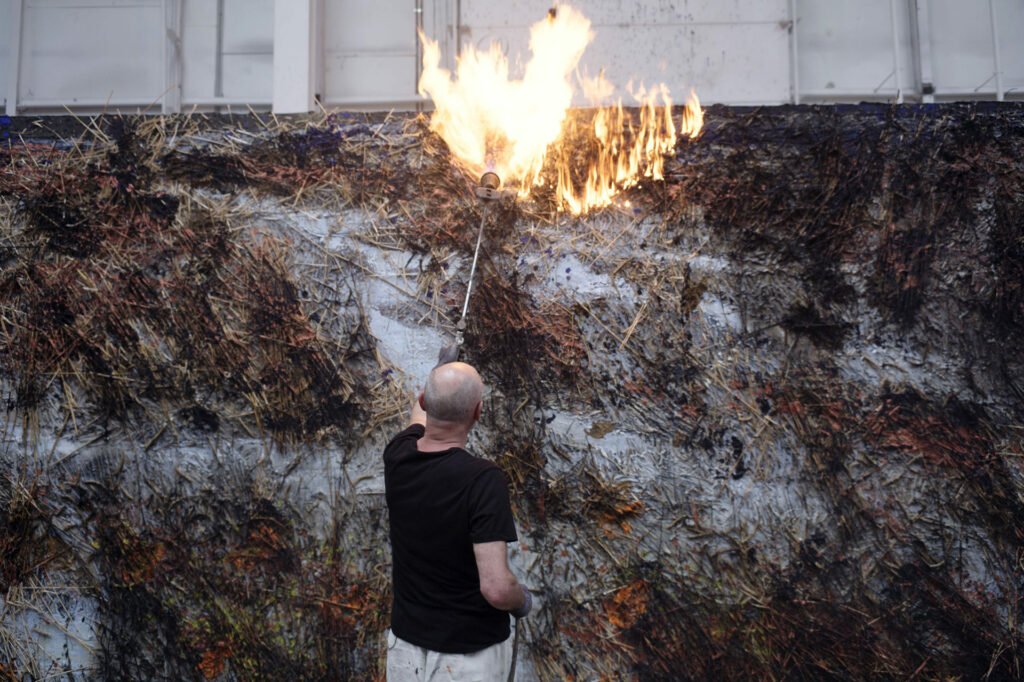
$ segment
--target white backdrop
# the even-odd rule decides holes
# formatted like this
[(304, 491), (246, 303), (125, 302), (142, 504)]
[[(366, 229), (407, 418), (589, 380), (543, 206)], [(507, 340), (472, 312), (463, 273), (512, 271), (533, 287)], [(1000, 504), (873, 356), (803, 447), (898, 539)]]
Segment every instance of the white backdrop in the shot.
[[(309, 93), (300, 90), (298, 110), (313, 108), (313, 94), (329, 107), (408, 108), (422, 104), (415, 94), (418, 20), (426, 34), (439, 41), (449, 68), (460, 44), (482, 46), (498, 40), (512, 60), (526, 56), (527, 27), (545, 15), (551, 0), (267, 0), (0, 0), (0, 96), (8, 113), (89, 111), (104, 107), (171, 111), (232, 106), (265, 109), (282, 100), (274, 92), (275, 3), (283, 14), (309, 5)], [(620, 87), (629, 82), (666, 82), (679, 101), (692, 86), (704, 103), (759, 104), (931, 98), (939, 100), (1024, 98), (1024, 0), (650, 0), (630, 3), (619, 0), (580, 0), (574, 4), (592, 21), (596, 38), (582, 59), (581, 70), (592, 75), (602, 69)], [(277, 66), (290, 57), (282, 50)]]

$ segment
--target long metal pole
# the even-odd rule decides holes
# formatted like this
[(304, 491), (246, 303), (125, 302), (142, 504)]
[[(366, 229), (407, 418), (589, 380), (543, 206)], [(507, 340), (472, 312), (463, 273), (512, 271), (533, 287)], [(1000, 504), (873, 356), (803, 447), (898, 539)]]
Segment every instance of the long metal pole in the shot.
[(486, 203), (482, 211), (480, 226), (478, 230), (478, 238), (477, 240), (467, 286), (467, 290), (461, 315), (461, 319), (464, 320), (468, 309), (468, 305), (473, 282), (474, 275), (477, 264), (479, 252), (487, 214), (487, 206)]
[(8, 116), (13, 116), (17, 114), (20, 69), (21, 59), (21, 42), (23, 27), (23, 10), (24, 0), (13, 0), (12, 7), (12, 19), (10, 27), (10, 42), (8, 83), (5, 109)]
[(516, 617), (514, 630), (511, 663), (507, 682), (514, 682), (515, 676), (518, 650), (521, 628), (521, 619)]
[(995, 69), (995, 78), (997, 97), (997, 101), (1003, 101), (1004, 95), (1002, 80), (1001, 57), (999, 41), (997, 15), (994, 0), (989, 0), (990, 17), (992, 37), (994, 65)]
[(896, 103), (903, 103), (903, 97), (901, 81), (901, 67), (900, 44), (897, 23), (897, 11), (896, 0), (890, 0), (891, 18), (894, 67), (895, 85), (897, 93)]

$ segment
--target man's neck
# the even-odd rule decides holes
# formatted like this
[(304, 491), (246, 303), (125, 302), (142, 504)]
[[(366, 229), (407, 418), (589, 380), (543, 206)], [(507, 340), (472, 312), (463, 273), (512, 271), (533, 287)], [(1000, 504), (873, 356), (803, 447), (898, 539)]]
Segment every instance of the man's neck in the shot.
[(418, 439), (417, 446), (418, 450), (425, 452), (434, 452), (446, 450), (452, 448), (465, 448), (468, 436), (468, 430), (465, 425), (456, 423), (433, 420), (428, 417), (423, 438)]

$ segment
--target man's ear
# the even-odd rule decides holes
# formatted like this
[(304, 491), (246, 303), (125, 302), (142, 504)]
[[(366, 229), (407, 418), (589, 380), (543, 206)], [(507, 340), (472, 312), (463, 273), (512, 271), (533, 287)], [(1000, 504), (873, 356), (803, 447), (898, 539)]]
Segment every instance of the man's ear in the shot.
[(424, 398), (424, 393), (425, 392), (421, 391), (418, 396), (417, 400), (420, 407), (425, 411)]
[(480, 419), (482, 408), (482, 401), (478, 402), (474, 410), (473, 419), (474, 423)]

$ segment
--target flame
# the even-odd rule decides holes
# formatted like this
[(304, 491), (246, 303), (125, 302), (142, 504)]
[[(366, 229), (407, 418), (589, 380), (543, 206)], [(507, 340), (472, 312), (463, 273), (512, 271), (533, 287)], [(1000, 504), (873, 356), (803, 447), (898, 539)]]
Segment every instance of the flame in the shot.
[[(457, 164), (473, 178), (494, 170), (506, 185), (517, 187), (521, 197), (528, 197), (532, 187), (543, 185), (542, 170), (551, 145), (562, 138), (555, 161), (555, 190), (558, 207), (576, 214), (611, 204), (618, 193), (646, 178), (663, 179), (664, 157), (674, 152), (678, 134), (695, 138), (700, 132), (703, 116), (696, 94), (692, 93), (677, 130), (668, 89), (663, 83), (649, 90), (642, 87), (633, 95), (639, 109), (639, 123), (618, 103), (597, 109), (585, 132), (589, 154), (584, 170), (566, 147), (567, 113), (575, 92), (573, 76), (581, 56), (593, 38), (590, 21), (571, 7), (562, 5), (531, 27), (529, 44), (532, 55), (521, 80), (510, 79), (508, 61), (497, 44), (481, 52), (468, 45), (458, 59), (455, 80), (449, 71), (439, 67), (440, 53), (438, 43), (423, 36), (423, 69), (419, 84), (420, 93), (431, 97), (436, 107), (429, 126), (445, 140)], [(596, 79), (580, 79), (583, 92), (592, 102), (607, 100), (615, 89), (601, 74)]]

